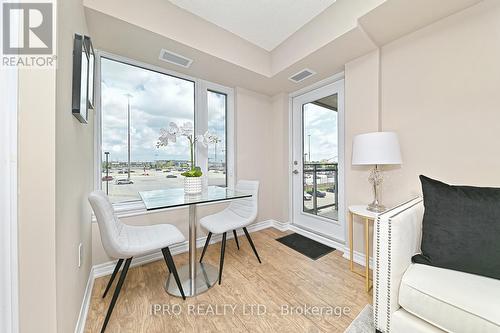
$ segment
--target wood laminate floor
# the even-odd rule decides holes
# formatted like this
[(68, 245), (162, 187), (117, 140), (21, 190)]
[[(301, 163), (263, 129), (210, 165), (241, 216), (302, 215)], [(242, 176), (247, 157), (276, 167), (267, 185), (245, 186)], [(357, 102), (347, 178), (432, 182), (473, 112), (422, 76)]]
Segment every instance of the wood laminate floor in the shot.
[[(163, 288), (167, 270), (163, 260), (130, 269), (106, 331), (112, 332), (253, 332), (342, 332), (367, 304), (371, 303), (371, 294), (364, 292), (364, 278), (349, 271), (349, 262), (342, 257), (342, 252), (336, 251), (314, 261), (274, 240), (287, 234), (270, 228), (251, 234), (263, 263), (258, 263), (245, 237), (239, 237), (240, 251), (232, 239), (227, 241), (222, 283), (194, 298), (189, 298), (185, 301), (167, 294)], [(99, 332), (115, 285), (105, 299), (100, 298), (110, 277), (106, 276), (95, 280), (85, 329), (85, 333)], [(218, 267), (220, 250), (220, 242), (209, 247), (204, 260)], [(174, 256), (177, 267), (187, 263), (187, 253)]]

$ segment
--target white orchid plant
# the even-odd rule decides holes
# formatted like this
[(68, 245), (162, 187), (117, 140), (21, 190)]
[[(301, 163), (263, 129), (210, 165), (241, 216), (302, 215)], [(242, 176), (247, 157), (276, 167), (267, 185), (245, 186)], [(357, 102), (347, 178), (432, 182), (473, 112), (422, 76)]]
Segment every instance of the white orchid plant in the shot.
[(218, 141), (218, 136), (207, 131), (202, 135), (194, 135), (194, 128), (192, 122), (187, 122), (179, 127), (175, 122), (170, 122), (168, 129), (160, 128), (160, 135), (157, 142), (157, 148), (163, 147), (167, 146), (169, 142), (175, 143), (177, 141), (177, 137), (183, 136), (188, 139), (190, 147), (190, 153), (191, 169), (181, 174), (186, 177), (201, 177), (202, 173), (201, 168), (194, 165), (194, 149), (197, 142), (201, 143), (205, 147)]

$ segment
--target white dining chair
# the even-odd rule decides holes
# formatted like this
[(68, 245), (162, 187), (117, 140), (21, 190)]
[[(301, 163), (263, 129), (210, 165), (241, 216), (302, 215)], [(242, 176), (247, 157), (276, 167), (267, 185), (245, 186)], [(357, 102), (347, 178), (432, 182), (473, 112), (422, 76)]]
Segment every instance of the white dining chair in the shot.
[(162, 224), (146, 226), (132, 226), (124, 224), (117, 218), (112, 205), (107, 195), (102, 191), (95, 191), (90, 194), (88, 198), (97, 219), (103, 246), (106, 252), (109, 256), (118, 260), (113, 272), (102, 297), (105, 298), (123, 262), (125, 262), (117, 284), (102, 327), (101, 333), (105, 331), (107, 325), (127, 274), (131, 261), (133, 257), (153, 252), (161, 249), (165, 261), (168, 269), (173, 275), (182, 296), (185, 300), (184, 292), (178, 275), (177, 270), (169, 249), (171, 245), (185, 241), (184, 235), (174, 226), (167, 224)]
[(221, 283), (227, 232), (232, 230), (238, 250), (239, 246), (236, 229), (242, 228), (260, 264), (261, 262), (254, 244), (248, 232), (246, 227), (255, 221), (258, 211), (258, 197), (259, 181), (239, 180), (235, 189), (242, 192), (251, 194), (253, 196), (232, 201), (228, 207), (222, 211), (215, 214), (204, 217), (200, 220), (200, 225), (209, 231), (200, 259), (200, 264), (202, 261), (213, 233), (218, 234), (222, 234), (222, 238), (219, 271), (219, 286)]

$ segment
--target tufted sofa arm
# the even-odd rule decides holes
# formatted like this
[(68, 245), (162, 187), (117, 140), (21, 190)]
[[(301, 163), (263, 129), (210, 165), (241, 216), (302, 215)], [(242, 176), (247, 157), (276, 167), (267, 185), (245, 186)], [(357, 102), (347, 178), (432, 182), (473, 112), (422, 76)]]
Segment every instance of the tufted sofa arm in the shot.
[(392, 314), (400, 308), (398, 300), (399, 294), (399, 289), (403, 275), (411, 263), (411, 257), (420, 251), (422, 223), (424, 208), (422, 198), (415, 198), (379, 215), (374, 224), (374, 285), (373, 294), (374, 320), (376, 331), (388, 333), (391, 331), (391, 322)]

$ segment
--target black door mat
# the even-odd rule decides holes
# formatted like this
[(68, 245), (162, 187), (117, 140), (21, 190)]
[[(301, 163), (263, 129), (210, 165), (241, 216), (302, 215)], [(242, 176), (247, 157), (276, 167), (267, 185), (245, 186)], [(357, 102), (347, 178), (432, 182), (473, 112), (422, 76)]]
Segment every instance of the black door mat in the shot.
[(314, 260), (316, 260), (329, 253), (334, 251), (336, 249), (313, 240), (296, 233), (294, 233), (277, 239), (275, 239), (279, 242), (308, 257)]

